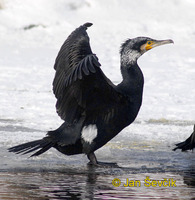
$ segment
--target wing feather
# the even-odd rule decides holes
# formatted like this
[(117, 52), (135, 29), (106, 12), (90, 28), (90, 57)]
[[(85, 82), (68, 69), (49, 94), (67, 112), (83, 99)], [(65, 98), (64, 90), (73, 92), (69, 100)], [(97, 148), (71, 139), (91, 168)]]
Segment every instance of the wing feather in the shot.
[(87, 67), (88, 63), (87, 61), (89, 60), (86, 58), (85, 58), (82, 64), (82, 69), (85, 75), (89, 75), (90, 73), (89, 74), (88, 65)]
[(74, 30), (64, 43), (61, 48), (57, 56), (55, 63), (54, 68), (56, 72), (53, 83), (53, 90), (57, 100), (56, 106), (57, 112), (62, 119), (71, 124), (77, 122), (81, 117), (85, 116), (87, 123), (91, 123), (100, 120), (107, 122), (112, 118), (119, 112), (120, 106), (125, 106), (120, 102), (125, 102), (126, 100), (120, 93), (115, 90), (115, 86), (104, 74), (100, 68), (100, 64), (96, 55), (92, 53), (87, 32), (86, 33), (87, 28), (93, 24), (87, 23)]
[(93, 61), (92, 57), (89, 57), (88, 61), (89, 63), (89, 70), (93, 73), (97, 72), (96, 71), (94, 66), (93, 65), (92, 59)]

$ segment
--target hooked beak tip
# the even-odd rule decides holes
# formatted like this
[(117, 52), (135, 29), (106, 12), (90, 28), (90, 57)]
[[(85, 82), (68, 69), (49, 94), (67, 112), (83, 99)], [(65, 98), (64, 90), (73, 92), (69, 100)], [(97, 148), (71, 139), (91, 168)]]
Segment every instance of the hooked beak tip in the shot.
[(174, 45), (174, 41), (170, 39), (169, 38), (169, 43), (173, 43)]
[(155, 47), (167, 44), (174, 43), (174, 41), (170, 39), (166, 39), (168, 40), (158, 40), (151, 46), (154, 47)]
[[(168, 40), (163, 40), (159, 41), (159, 45), (168, 44), (173, 43), (174, 45), (174, 41), (171, 39), (166, 39)], [(157, 41), (157, 43), (158, 43), (158, 42)]]

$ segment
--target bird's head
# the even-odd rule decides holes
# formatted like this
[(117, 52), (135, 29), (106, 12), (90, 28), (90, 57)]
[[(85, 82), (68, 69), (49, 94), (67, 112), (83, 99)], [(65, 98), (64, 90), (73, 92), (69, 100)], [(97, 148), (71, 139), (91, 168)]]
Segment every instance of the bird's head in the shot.
[(129, 39), (124, 42), (121, 46), (121, 50), (120, 50), (122, 62), (126, 62), (126, 64), (136, 62), (139, 57), (149, 50), (155, 47), (160, 46), (166, 44), (173, 43), (173, 40), (167, 39), (169, 40), (156, 40), (146, 37), (136, 37), (138, 38)]

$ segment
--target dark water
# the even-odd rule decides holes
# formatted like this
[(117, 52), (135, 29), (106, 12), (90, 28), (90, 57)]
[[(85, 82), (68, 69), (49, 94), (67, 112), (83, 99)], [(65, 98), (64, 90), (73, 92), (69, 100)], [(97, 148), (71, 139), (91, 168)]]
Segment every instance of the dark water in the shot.
[[(26, 156), (22, 156), (7, 152), (7, 148), (18, 142), (15, 142), (17, 135), (21, 137), (26, 134), (39, 132), (39, 130), (34, 130), (23, 127), (19, 125), (13, 126), (7, 124), (1, 128), (1, 140), (0, 155), (1, 159), (0, 166), (0, 199), (186, 199), (195, 199), (195, 154), (191, 152), (184, 153), (179, 151), (173, 152), (169, 143), (159, 142), (150, 140), (148, 141), (142, 141), (134, 139), (133, 141), (122, 138), (122, 136), (112, 141), (97, 152), (98, 160), (105, 162), (117, 162), (118, 166), (106, 167), (94, 167), (87, 165), (88, 160), (85, 155), (80, 155), (71, 157), (65, 156), (54, 150), (51, 150), (38, 158), (29, 158)], [(155, 130), (160, 128), (155, 124)], [(165, 124), (163, 129), (168, 130)], [(152, 131), (152, 127), (148, 128)]]
[[(5, 172), (0, 172), (0, 195), (1, 199), (147, 199), (157, 198), (162, 199), (192, 199), (195, 195), (195, 180), (194, 182), (195, 175), (195, 171), (177, 172), (156, 173), (144, 172), (135, 173), (133, 169), (125, 172), (121, 169), (97, 170), (90, 167), (83, 169), (74, 169), (69, 170), (65, 165), (64, 169), (52, 170), (42, 170), (38, 171), (22, 169), (15, 169), (15, 171)], [(175, 184), (169, 186), (167, 181), (165, 186), (156, 186), (156, 184), (149, 186), (148, 182), (144, 182), (147, 177), (154, 181), (155, 180), (173, 180)], [(116, 178), (121, 179), (121, 185), (117, 187), (112, 186), (112, 181)], [(136, 181), (140, 181), (141, 185), (131, 184)], [(130, 184), (132, 185), (127, 186), (127, 178)]]

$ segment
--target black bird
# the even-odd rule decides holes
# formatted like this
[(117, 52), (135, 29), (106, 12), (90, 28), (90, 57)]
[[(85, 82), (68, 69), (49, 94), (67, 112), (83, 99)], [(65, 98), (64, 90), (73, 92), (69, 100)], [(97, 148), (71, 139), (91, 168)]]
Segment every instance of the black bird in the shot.
[(89, 38), (86, 31), (93, 23), (85, 23), (70, 34), (62, 46), (57, 56), (54, 67), (56, 71), (53, 83), (53, 91), (57, 100), (56, 107), (58, 115), (65, 121), (57, 130), (49, 131), (46, 136), (42, 139), (23, 144), (10, 148), (9, 151), (13, 152), (26, 154), (39, 149), (41, 149), (31, 156), (37, 156), (43, 153), (52, 147), (64, 154), (69, 155), (79, 154), (83, 153), (87, 155), (91, 163), (97, 165), (97, 160), (94, 152), (104, 145), (114, 137), (124, 128), (134, 121), (139, 111), (142, 101), (144, 78), (142, 72), (137, 63), (138, 58), (147, 51), (153, 48), (164, 44), (173, 43), (173, 40), (156, 40), (146, 37), (139, 37), (127, 40), (122, 44), (120, 52), (121, 60), (121, 71), (123, 79), (120, 84), (114, 85), (104, 74), (100, 68), (100, 64), (96, 55), (92, 51), (89, 42)]
[(181, 149), (183, 151), (189, 150), (193, 150), (195, 147), (195, 126), (194, 124), (194, 129), (192, 134), (191, 134), (189, 138), (188, 138), (183, 142), (176, 144), (177, 147), (173, 149), (174, 151), (178, 149)]

